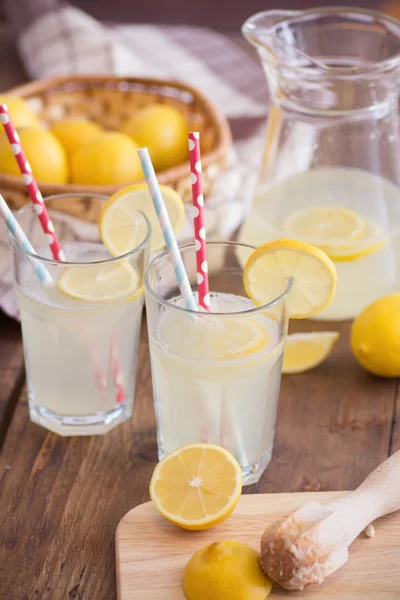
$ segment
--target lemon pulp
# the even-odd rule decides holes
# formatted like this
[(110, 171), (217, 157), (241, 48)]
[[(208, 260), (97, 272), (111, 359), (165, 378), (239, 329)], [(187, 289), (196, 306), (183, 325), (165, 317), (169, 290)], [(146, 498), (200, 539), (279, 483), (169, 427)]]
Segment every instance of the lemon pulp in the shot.
[(157, 510), (166, 518), (182, 528), (194, 530), (207, 529), (220, 523), (231, 515), (240, 497), (242, 486), (242, 478), (240, 466), (230, 453), (221, 447), (210, 444), (197, 443), (178, 448), (163, 458), (154, 470), (150, 485), (150, 496)]

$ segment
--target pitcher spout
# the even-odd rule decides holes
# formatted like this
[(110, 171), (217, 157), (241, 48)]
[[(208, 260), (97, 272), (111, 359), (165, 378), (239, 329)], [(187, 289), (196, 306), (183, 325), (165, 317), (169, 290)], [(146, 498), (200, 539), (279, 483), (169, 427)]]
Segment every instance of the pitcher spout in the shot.
[[(287, 44), (281, 37), (277, 31), (277, 26), (283, 24), (291, 19), (301, 15), (303, 11), (283, 10), (270, 10), (260, 12), (247, 19), (242, 27), (242, 33), (247, 40), (257, 49), (260, 54), (269, 54), (273, 57), (281, 60), (285, 58), (288, 49)], [(296, 50), (292, 39), (291, 50)]]
[(257, 13), (248, 19), (242, 27), (242, 33), (251, 44), (256, 47), (262, 60), (272, 59), (278, 62), (296, 67), (311, 67), (324, 70), (326, 67), (313, 57), (307, 55), (304, 50), (296, 45), (296, 33), (292, 25), (297, 19), (305, 14), (305, 11), (280, 10), (272, 10)]
[(242, 27), (243, 36), (257, 49), (264, 64), (273, 62), (291, 69), (304, 68), (311, 73), (324, 76), (339, 75), (349, 76), (392, 71), (400, 68), (400, 22), (390, 17), (371, 10), (334, 7), (324, 7), (301, 11), (275, 10), (260, 12), (249, 18)]

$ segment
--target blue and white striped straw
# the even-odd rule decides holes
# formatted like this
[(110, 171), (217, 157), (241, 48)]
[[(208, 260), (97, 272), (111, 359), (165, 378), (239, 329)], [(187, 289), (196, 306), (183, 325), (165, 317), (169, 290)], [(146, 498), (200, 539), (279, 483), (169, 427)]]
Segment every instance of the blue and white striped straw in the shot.
[[(33, 254), (37, 254), (29, 241), (3, 197), (0, 193), (0, 214), (6, 223), (7, 227), (21, 247)], [(48, 271), (42, 263), (30, 257), (29, 257), (36, 274), (41, 282), (44, 284), (49, 285), (53, 283), (53, 279)]]
[(178, 246), (170, 221), (161, 192), (159, 186), (151, 159), (147, 148), (140, 148), (138, 153), (142, 168), (160, 225), (164, 237), (165, 243), (173, 264), (178, 285), (182, 294), (187, 309), (196, 311), (198, 310)]

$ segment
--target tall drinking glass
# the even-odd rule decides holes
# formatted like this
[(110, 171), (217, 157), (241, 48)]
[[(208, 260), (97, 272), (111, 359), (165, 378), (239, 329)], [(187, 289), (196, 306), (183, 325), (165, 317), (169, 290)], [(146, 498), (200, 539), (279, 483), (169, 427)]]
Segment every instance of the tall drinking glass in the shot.
[[(271, 459), (281, 375), (282, 356), (287, 330), (286, 291), (267, 306), (256, 307), (247, 296), (243, 287), (242, 266), (254, 248), (250, 246), (231, 242), (215, 242), (207, 244), (211, 307), (211, 313), (187, 310), (179, 290), (169, 255), (164, 253), (155, 258), (148, 267), (145, 279), (146, 308), (149, 332), (154, 398), (157, 423), (159, 459), (180, 445), (198, 442), (219, 444), (231, 452), (241, 465), (245, 485), (257, 482)], [(181, 246), (181, 253), (193, 291), (197, 287), (195, 246)]]
[[(10, 234), (14, 283), (21, 319), (27, 377), (30, 416), (31, 420), (63, 436), (103, 434), (131, 416), (134, 396), (135, 373), (143, 304), (143, 283), (149, 248), (150, 226), (142, 212), (137, 215), (137, 232), (134, 250), (120, 257), (112, 257), (101, 241), (97, 224), (97, 217), (106, 198), (102, 196), (63, 195), (49, 198), (45, 201), (49, 211), (54, 210), (53, 219), (59, 240), (66, 256), (67, 262), (56, 261), (51, 256), (46, 239), (32, 204), (25, 206), (16, 215), (18, 222), (33, 244), (38, 255), (35, 259), (45, 267), (53, 279), (53, 285), (44, 286), (35, 275), (31, 254), (22, 248)], [(104, 284), (109, 285), (112, 278), (111, 288), (104, 296)]]

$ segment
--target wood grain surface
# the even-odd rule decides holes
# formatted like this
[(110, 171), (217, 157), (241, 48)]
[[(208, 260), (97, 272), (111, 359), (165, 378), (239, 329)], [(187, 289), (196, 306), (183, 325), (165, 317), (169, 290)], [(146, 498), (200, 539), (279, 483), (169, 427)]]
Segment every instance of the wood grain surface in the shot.
[(21, 332), (19, 324), (9, 319), (3, 317), (0, 322), (0, 448), (1, 448), (6, 432), (9, 423), (24, 381), (24, 364), (21, 340)]
[[(152, 600), (157, 597), (166, 600), (185, 600), (182, 585), (183, 570), (190, 557), (199, 549), (215, 541), (233, 540), (248, 544), (259, 550), (261, 535), (266, 527), (282, 516), (291, 512), (307, 502), (316, 501), (323, 503), (338, 497), (340, 493), (319, 493), (289, 494), (266, 494), (243, 496), (232, 517), (220, 526), (204, 532), (187, 532), (171, 524), (158, 514), (150, 502), (129, 512), (120, 523), (116, 537), (118, 600)], [(394, 600), (399, 598), (400, 580), (400, 546), (398, 542), (400, 535), (400, 512), (375, 521), (376, 534), (372, 539), (361, 533), (350, 549), (350, 558), (347, 564), (319, 585), (308, 585), (300, 595), (275, 586), (269, 598), (300, 598), (304, 600), (357, 600)]]
[[(148, 500), (148, 485), (157, 457), (154, 416), (146, 326), (142, 330), (136, 389), (136, 401), (133, 419), (103, 437), (61, 438), (29, 422), (26, 391), (23, 387), (7, 432), (0, 459), (0, 598), (7, 600), (39, 599), (44, 600), (116, 600), (116, 584), (114, 538), (117, 524), (130, 509)], [(396, 382), (368, 376), (353, 360), (348, 346), (349, 324), (342, 323), (332, 326), (341, 332), (341, 338), (328, 361), (308, 374), (283, 377), (273, 460), (258, 485), (245, 489), (245, 493), (336, 490), (353, 489), (388, 455), (390, 442), (394, 451), (399, 445), (398, 431), (393, 419), (397, 389)], [(22, 348), (17, 325), (2, 317), (0, 322), (2, 356), (18, 365), (22, 358)], [(331, 324), (298, 321), (292, 329), (301, 330), (332, 328)], [(3, 382), (0, 391), (4, 395), (8, 388), (13, 403), (12, 376), (6, 388)], [(17, 365), (14, 376), (20, 372)]]

